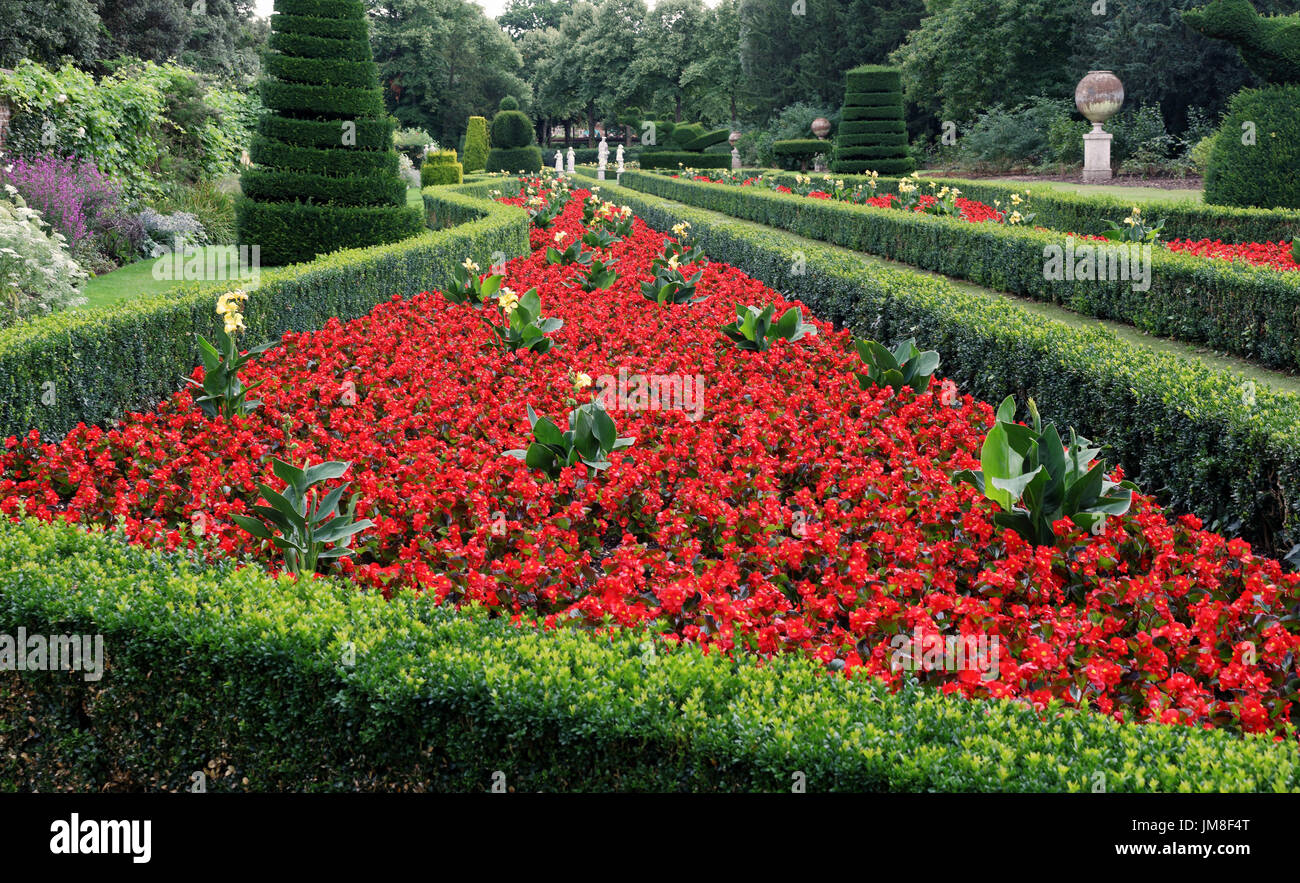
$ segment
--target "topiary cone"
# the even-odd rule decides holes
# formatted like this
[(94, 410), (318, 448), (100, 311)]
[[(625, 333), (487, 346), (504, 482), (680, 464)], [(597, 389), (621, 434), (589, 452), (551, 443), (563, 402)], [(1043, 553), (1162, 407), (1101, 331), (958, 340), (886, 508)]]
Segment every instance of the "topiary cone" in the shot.
[(253, 165), (241, 178), (243, 193), (235, 211), (239, 243), (259, 246), (263, 264), (279, 265), (311, 259), (318, 254), (394, 241), (424, 230), (421, 210), (408, 206), (392, 138), (395, 123), (386, 112), (371, 51), (365, 0), (276, 0), (259, 92), (268, 111), (260, 120), (249, 150)]

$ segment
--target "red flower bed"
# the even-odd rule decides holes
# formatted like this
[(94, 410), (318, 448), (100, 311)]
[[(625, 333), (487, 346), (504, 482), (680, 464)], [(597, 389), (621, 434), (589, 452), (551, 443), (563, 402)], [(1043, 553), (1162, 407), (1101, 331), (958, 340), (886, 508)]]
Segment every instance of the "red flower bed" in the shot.
[(1216, 240), (1203, 239), (1198, 241), (1184, 240), (1173, 240), (1162, 244), (1172, 251), (1189, 253), (1204, 257), (1244, 261), (1255, 265), (1272, 267), (1276, 269), (1292, 271), (1300, 269), (1300, 265), (1293, 260), (1291, 243), (1283, 241), (1275, 242), (1232, 244)]
[[(1244, 261), (1254, 265), (1271, 267), (1278, 270), (1292, 271), (1300, 269), (1292, 256), (1292, 244), (1284, 241), (1274, 242), (1233, 244), (1215, 240), (1204, 239), (1199, 241), (1175, 240), (1157, 243), (1172, 251), (1188, 253), (1207, 258)], [(963, 218), (973, 223), (988, 221), (1002, 222), (1005, 213), (981, 202), (958, 197), (955, 202)], [(858, 203), (880, 208), (896, 208), (897, 197), (893, 193), (870, 198)], [(918, 206), (913, 210), (920, 211), (935, 202), (935, 198), (929, 194), (920, 196)], [(834, 195), (821, 191), (812, 191), (806, 194), (807, 198), (834, 199)], [(692, 180), (710, 183), (729, 183), (704, 176), (695, 176)], [(777, 185), (774, 190), (788, 194), (794, 192), (787, 185)], [(751, 178), (741, 182), (739, 186), (752, 186), (762, 179)], [(1104, 237), (1086, 236), (1086, 238), (1104, 241)]]
[[(278, 558), (230, 520), (256, 502), (255, 481), (273, 483), (270, 459), (351, 461), (350, 481), (363, 500), (356, 514), (376, 521), (343, 569), (366, 588), (429, 591), (451, 603), (479, 602), (504, 615), (573, 627), (657, 623), (669, 642), (697, 642), (715, 651), (804, 652), (854, 676), (875, 676), (895, 685), (911, 676), (949, 692), (1091, 707), (1120, 718), (1283, 732), (1296, 694), (1300, 578), (1186, 518), (1169, 519), (1145, 496), (1096, 537), (1061, 523), (1056, 547), (1034, 547), (990, 521), (995, 507), (950, 475), (973, 465), (993, 410), (937, 381), (925, 395), (859, 390), (847, 335), (819, 323), (819, 335), (757, 354), (738, 351), (718, 331), (739, 304), (786, 303), (779, 295), (734, 268), (711, 262), (698, 287), (710, 299), (694, 306), (658, 306), (637, 291), (664, 239), (637, 221), (633, 236), (611, 248), (620, 277), (610, 290), (589, 293), (565, 286), (580, 270), (546, 263), (543, 249), (508, 264), (506, 284), (518, 292), (537, 286), (545, 314), (565, 320), (551, 353), (504, 355), (490, 347), (482, 311), (450, 304), (435, 292), (383, 304), (362, 319), (288, 337), (246, 371), (248, 381), (264, 379), (261, 408), (246, 418), (206, 419), (183, 390), (150, 413), (130, 414), (113, 430), (79, 427), (58, 445), (9, 438), (0, 457), (0, 513), (122, 527), (134, 541), (221, 557), (248, 555), (271, 567)], [(559, 422), (594, 390), (574, 391), (573, 373), (620, 376), (702, 377), (701, 418), (683, 410), (613, 410), (620, 434), (637, 439), (599, 475), (575, 465), (554, 483), (502, 452), (528, 444), (525, 404)], [(899, 639), (916, 636), (995, 638), (996, 672), (931, 666), (912, 672), (897, 671)], [(580, 202), (572, 200), (551, 230), (534, 232), (534, 245), (582, 233)]]

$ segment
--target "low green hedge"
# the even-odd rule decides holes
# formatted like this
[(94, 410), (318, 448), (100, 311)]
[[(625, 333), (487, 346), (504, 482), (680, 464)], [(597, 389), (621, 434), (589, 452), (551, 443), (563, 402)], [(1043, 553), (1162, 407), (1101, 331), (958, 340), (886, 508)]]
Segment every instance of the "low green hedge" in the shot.
[[(1134, 290), (1134, 282), (1124, 279), (1062, 281), (1045, 278), (1044, 266), (1048, 248), (1065, 249), (1067, 240), (1062, 234), (991, 223), (971, 224), (963, 219), (881, 209), (831, 200), (814, 200), (755, 187), (746, 188), (677, 179), (645, 173), (625, 174), (622, 183), (635, 189), (787, 230), (807, 237), (874, 254), (989, 287), (1062, 305), (1081, 314), (1124, 322), (1149, 333), (1182, 340), (1252, 359), (1268, 367), (1300, 369), (1300, 274), (1150, 248), (1150, 290)], [(1096, 245), (1079, 239), (1077, 246)]]
[(418, 234), (425, 224), (420, 211), (407, 205), (348, 205), (293, 202), (263, 202), (240, 196), (235, 205), (236, 225), (241, 244), (259, 246), (262, 258), (268, 265), (277, 266), (306, 262), (339, 249), (363, 248), (377, 244), (395, 242)]
[(208, 791), (489, 791), (496, 781), (513, 791), (788, 791), (800, 772), (809, 791), (1090, 791), (1101, 781), (1107, 791), (1297, 791), (1300, 781), (1294, 744), (1183, 727), (1137, 726), (1078, 712), (1040, 717), (1022, 705), (999, 701), (967, 701), (912, 687), (891, 695), (877, 682), (830, 675), (806, 658), (728, 659), (689, 648), (666, 650), (639, 631), (599, 637), (580, 630), (539, 631), (403, 594), (391, 602), (343, 581), (272, 579), (255, 566), (207, 568), (125, 543), (112, 535), (28, 522), (0, 525), (0, 632), (102, 635), (106, 666), (101, 680), (87, 681), (82, 672), (0, 672), (0, 779), (10, 788), (41, 791), (186, 790), (194, 772), (206, 770)]
[(731, 168), (731, 154), (715, 154), (665, 150), (646, 150), (641, 153), (639, 160), (641, 167), (647, 169), (667, 169), (676, 170), (681, 166), (700, 169), (709, 168)]
[[(79, 422), (105, 425), (128, 409), (145, 407), (174, 392), (199, 359), (195, 334), (212, 335), (216, 326), (212, 291), (199, 292), (193, 284), (105, 309), (64, 312), (0, 331), (0, 438), (37, 428), (48, 438), (61, 437)], [(486, 267), (498, 251), (510, 257), (529, 253), (527, 216), (520, 210), (488, 201), (489, 189), (510, 190), (512, 180), (499, 179), (454, 190), (439, 188), (424, 192), (425, 207), (445, 223), (462, 224), (453, 230), (425, 233), (388, 245), (335, 253), (310, 263), (264, 272), (245, 310), (250, 340), (276, 340), (287, 330), (314, 330), (331, 317), (356, 318), (397, 293), (409, 294), (450, 284), (453, 270), (467, 255)]]
[(541, 150), (537, 145), (513, 148), (491, 148), (488, 153), (484, 170), (489, 172), (500, 171), (515, 173), (521, 171), (531, 173), (535, 173), (540, 171), (542, 164)]
[[(1227, 242), (1289, 241), (1300, 235), (1300, 210), (1244, 208), (1202, 204), (1185, 198), (1137, 202), (1150, 221), (1166, 220), (1162, 239), (1217, 239)], [(995, 199), (1007, 205), (1013, 192), (1031, 191), (1030, 210), (1036, 214), (1035, 225), (1063, 232), (1097, 235), (1108, 229), (1106, 219), (1120, 223), (1136, 203), (1121, 196), (1076, 193), (1038, 187), (1031, 183), (1013, 183), (952, 178), (927, 178), (940, 186), (946, 185), (959, 188), (963, 197), (992, 205)], [(880, 177), (878, 186), (880, 194), (897, 192), (898, 177)], [(841, 139), (852, 124), (844, 123), (840, 127)], [(894, 174), (869, 166), (883, 176)], [(857, 183), (851, 174), (845, 181)]]
[[(1300, 540), (1300, 397), (1263, 387), (1248, 389), (1239, 375), (1209, 369), (1170, 354), (1137, 349), (1100, 328), (1077, 328), (1046, 318), (1004, 298), (961, 289), (930, 275), (876, 264), (850, 251), (642, 193), (605, 181), (601, 195), (629, 205), (650, 225), (663, 230), (688, 219), (706, 252), (805, 302), (818, 317), (851, 327), (859, 334), (888, 342), (910, 337), (943, 355), (942, 371), (978, 399), (995, 403), (1010, 394), (1035, 397), (1041, 413), (1109, 446), (1107, 456), (1174, 510), (1194, 513), (1230, 532), (1235, 528), (1264, 551), (1283, 555)], [(654, 176), (628, 172), (623, 179), (641, 185)], [(719, 208), (722, 194), (711, 187), (706, 202)]]

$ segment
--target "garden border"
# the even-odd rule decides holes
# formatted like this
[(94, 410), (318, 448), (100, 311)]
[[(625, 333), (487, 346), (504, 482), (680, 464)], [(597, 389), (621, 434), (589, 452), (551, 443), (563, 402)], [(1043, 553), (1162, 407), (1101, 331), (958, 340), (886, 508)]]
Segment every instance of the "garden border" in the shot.
[(208, 791), (489, 790), (498, 771), (511, 791), (789, 791), (795, 772), (803, 773), (809, 791), (1091, 791), (1100, 776), (1107, 791), (1298, 791), (1300, 774), (1294, 743), (1180, 726), (1121, 724), (1102, 715), (1072, 711), (1042, 716), (1010, 701), (967, 700), (912, 686), (892, 695), (879, 682), (826, 675), (812, 659), (788, 656), (761, 662), (648, 645), (643, 631), (604, 635), (564, 630), (544, 632), (404, 594), (389, 602), (344, 580), (272, 578), (255, 566), (206, 568), (133, 545), (111, 534), (28, 521), (0, 528), (0, 632), (103, 635), (107, 669), (99, 682), (79, 672), (0, 673), (0, 777), (9, 787), (47, 791), (183, 790), (204, 770)]
[[(181, 387), (181, 378), (199, 363), (198, 333), (211, 337), (219, 325), (213, 307), (219, 290), (192, 282), (129, 304), (61, 312), (0, 331), (0, 439), (38, 429), (45, 437), (61, 437), (79, 423), (106, 425), (127, 411), (153, 404)], [(436, 215), (436, 228), (388, 245), (339, 251), (313, 261), (264, 271), (246, 306), (247, 341), (277, 340), (286, 332), (319, 329), (329, 318), (355, 319), (395, 294), (409, 295), (451, 284), (453, 269), (467, 257), (487, 266), (496, 252), (512, 257), (529, 253), (528, 220), (522, 209), (490, 201), (486, 182), (456, 187), (441, 187), (422, 190), (427, 216)], [(498, 180), (498, 190), (518, 183)]]
[(1108, 444), (1107, 455), (1174, 511), (1193, 512), (1226, 534), (1239, 533), (1270, 554), (1283, 555), (1300, 540), (1300, 397), (1261, 386), (1245, 396), (1242, 379), (1231, 372), (1210, 369), (1166, 353), (1139, 352), (1101, 328), (1075, 328), (1030, 312), (1007, 299), (961, 289), (941, 279), (906, 269), (882, 266), (853, 251), (604, 182), (601, 196), (628, 204), (648, 224), (663, 231), (686, 219), (709, 256), (737, 267), (775, 289), (808, 305), (818, 317), (886, 343), (911, 336), (942, 355), (941, 374), (955, 379), (975, 398), (996, 403), (1007, 395), (1034, 396), (1044, 416)]
[[(625, 172), (622, 186), (901, 262), (987, 287), (1063, 306), (1081, 315), (1123, 322), (1147, 333), (1180, 340), (1253, 360), (1266, 367), (1288, 370), (1300, 369), (1300, 274), (1171, 252), (1157, 246), (1150, 249), (1150, 290), (1137, 291), (1130, 279), (1055, 281), (1044, 278), (1048, 249), (1056, 247), (1065, 261), (1071, 261), (1067, 234), (990, 223), (972, 224), (962, 219), (886, 209), (780, 193), (761, 188), (709, 183), (642, 172)], [(1074, 238), (1076, 247), (1102, 244)]]

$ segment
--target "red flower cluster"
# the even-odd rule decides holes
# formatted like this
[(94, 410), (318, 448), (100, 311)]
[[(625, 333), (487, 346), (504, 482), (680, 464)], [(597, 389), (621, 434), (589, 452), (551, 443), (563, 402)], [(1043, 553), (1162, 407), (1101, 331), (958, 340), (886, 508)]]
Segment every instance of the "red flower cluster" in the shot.
[[(787, 303), (780, 295), (730, 266), (708, 263), (698, 289), (710, 299), (694, 306), (659, 306), (638, 293), (665, 238), (636, 221), (633, 236), (610, 247), (619, 279), (593, 294), (571, 286), (582, 267), (547, 264), (543, 248), (508, 265), (506, 284), (518, 292), (537, 286), (545, 315), (564, 319), (552, 352), (501, 354), (482, 320), (499, 314), (451, 304), (436, 292), (391, 300), (359, 320), (292, 335), (246, 370), (248, 382), (264, 379), (262, 407), (247, 417), (207, 419), (183, 390), (150, 413), (129, 414), (114, 430), (79, 427), (58, 445), (11, 437), (0, 454), (0, 513), (120, 526), (134, 541), (220, 557), (249, 555), (270, 566), (277, 556), (231, 522), (258, 500), (256, 481), (272, 483), (271, 461), (347, 460), (361, 516), (374, 521), (342, 568), (365, 588), (430, 592), (450, 603), (478, 602), (504, 615), (563, 628), (658, 623), (669, 642), (695, 642), (715, 652), (804, 653), (836, 669), (898, 685), (907, 677), (967, 696), (1018, 697), (1040, 708), (1055, 700), (1128, 719), (1284, 732), (1296, 694), (1300, 577), (1185, 518), (1170, 520), (1145, 496), (1096, 537), (1060, 523), (1056, 547), (1034, 547), (992, 523), (993, 505), (950, 479), (955, 470), (973, 466), (993, 410), (936, 381), (926, 394), (861, 391), (852, 372), (862, 369), (845, 333), (819, 323), (819, 335), (756, 354), (737, 350), (718, 331), (739, 304)], [(683, 389), (688, 379), (697, 398), (617, 399), (618, 433), (637, 439), (597, 475), (572, 466), (553, 482), (502, 452), (528, 444), (527, 404), (558, 422), (609, 383)], [(583, 234), (579, 190), (550, 230), (534, 232), (534, 245)]]
[(1273, 242), (1232, 244), (1216, 240), (1203, 239), (1198, 241), (1186, 240), (1172, 240), (1163, 244), (1172, 251), (1189, 253), (1204, 257), (1244, 261), (1255, 265), (1272, 267), (1279, 270), (1295, 271), (1300, 270), (1300, 266), (1293, 258), (1291, 243), (1283, 241)]

